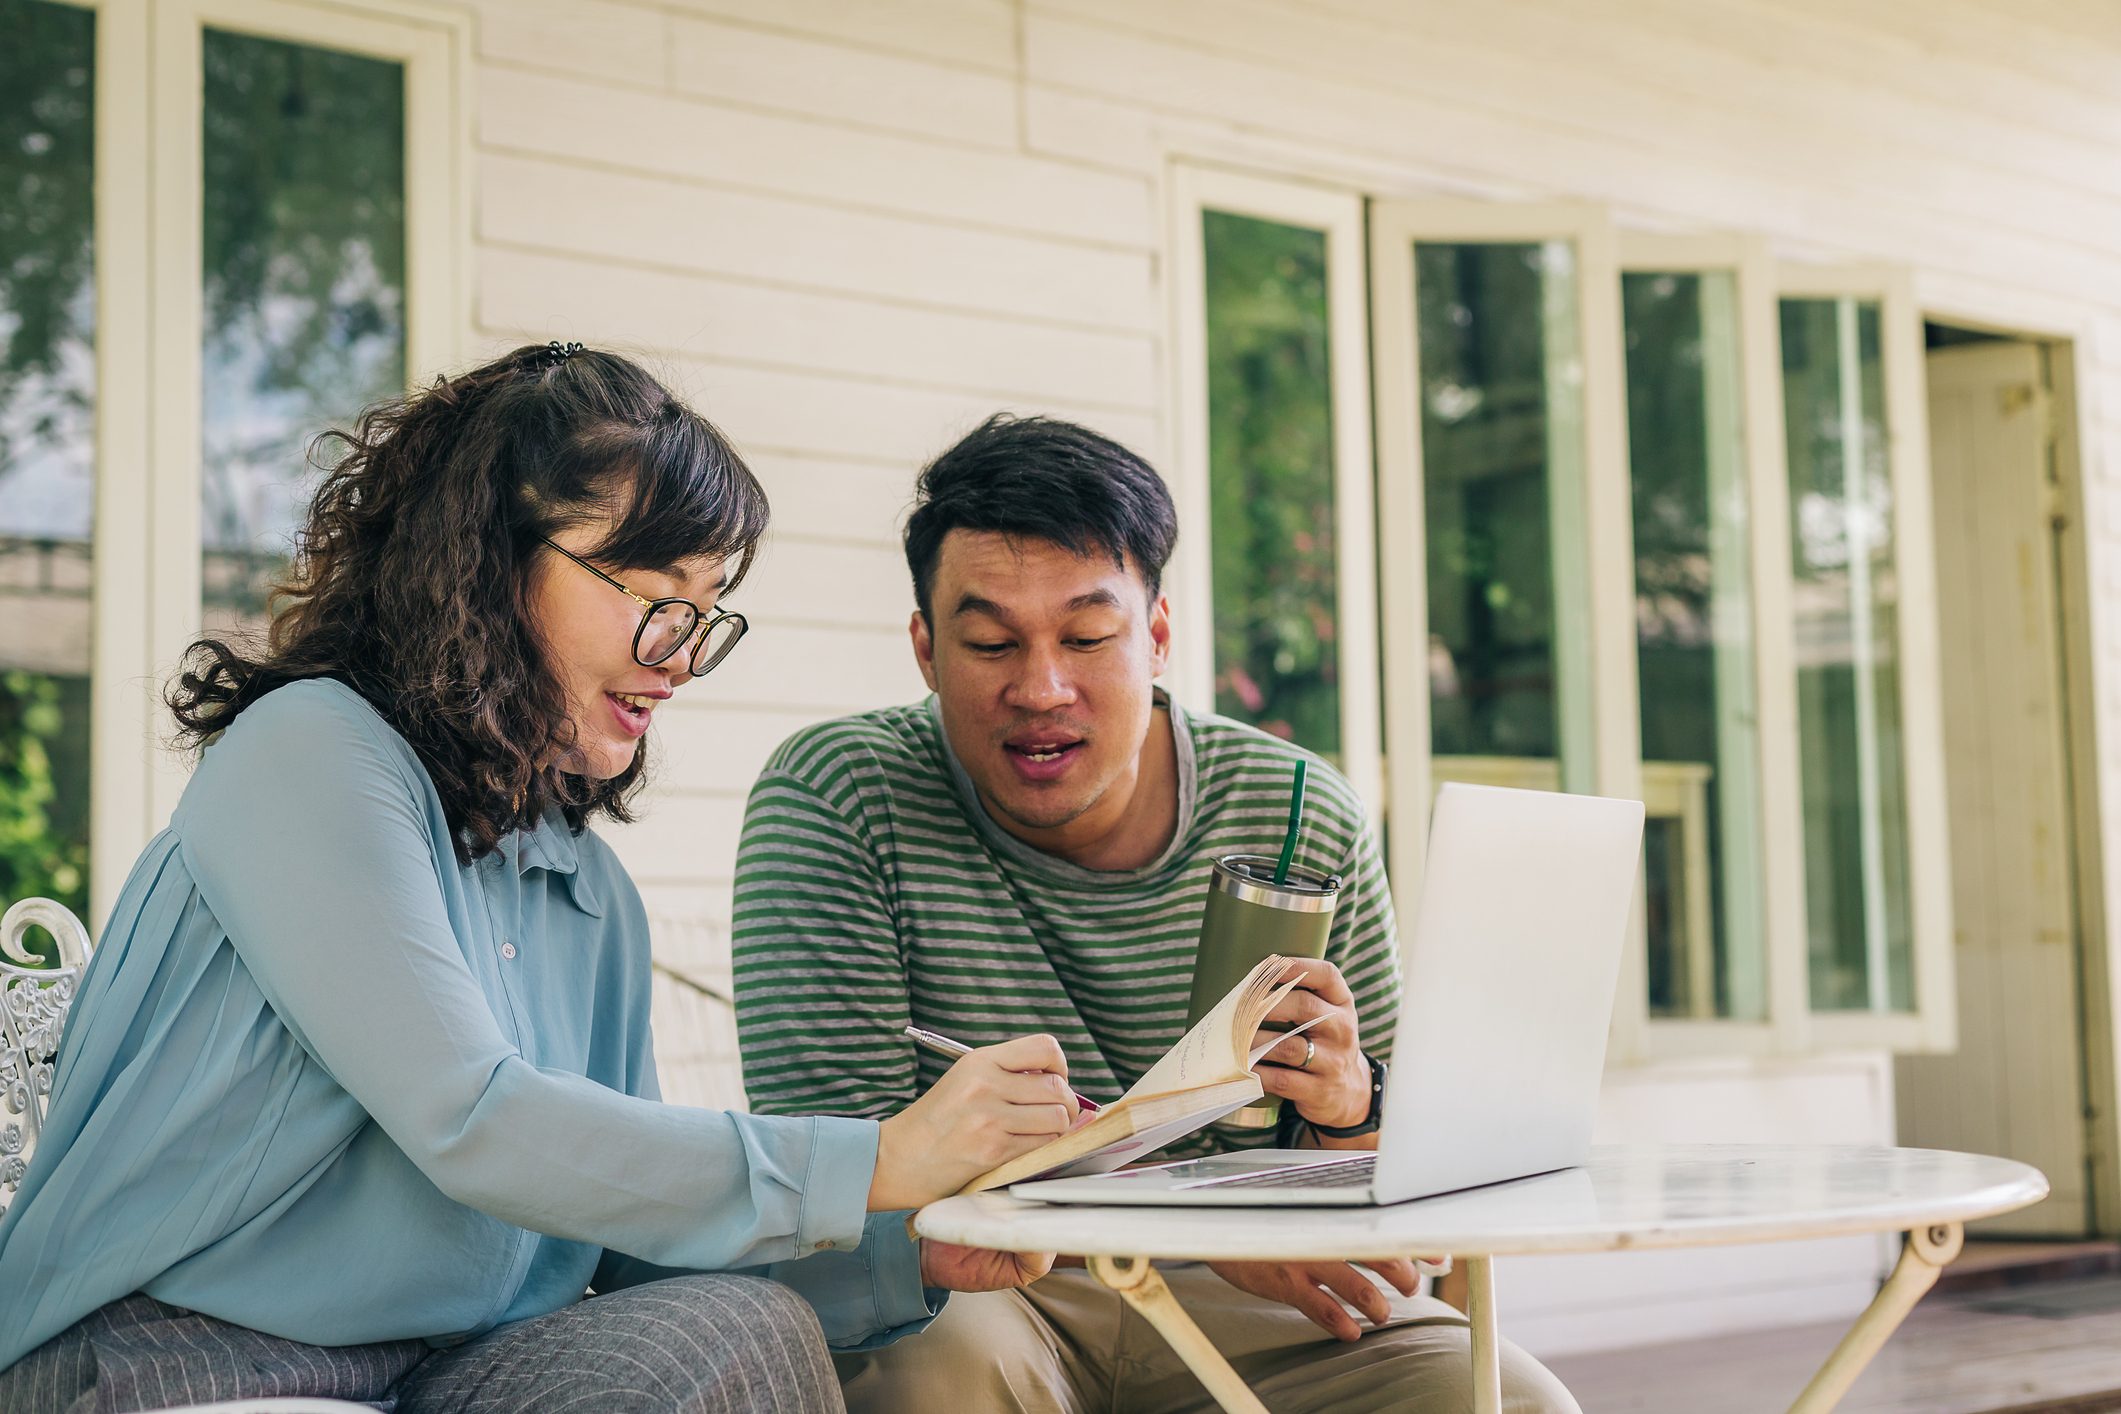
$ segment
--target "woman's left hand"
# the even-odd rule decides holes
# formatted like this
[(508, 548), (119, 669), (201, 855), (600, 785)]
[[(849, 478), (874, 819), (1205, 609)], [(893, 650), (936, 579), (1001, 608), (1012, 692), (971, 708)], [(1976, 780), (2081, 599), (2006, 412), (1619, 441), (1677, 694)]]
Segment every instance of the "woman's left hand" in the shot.
[(923, 1238), (920, 1242), (922, 1284), (927, 1287), (969, 1292), (1004, 1290), (1024, 1286), (1046, 1275), (1054, 1265), (1055, 1254), (1022, 1254), (967, 1247)]

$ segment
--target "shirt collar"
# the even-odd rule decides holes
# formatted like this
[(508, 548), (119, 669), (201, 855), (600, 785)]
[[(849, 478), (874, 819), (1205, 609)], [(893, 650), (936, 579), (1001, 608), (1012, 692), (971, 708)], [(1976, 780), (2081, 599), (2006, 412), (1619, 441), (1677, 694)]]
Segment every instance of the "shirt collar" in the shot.
[(595, 888), (581, 868), (578, 844), (561, 811), (556, 807), (549, 810), (536, 826), (518, 832), (503, 843), (502, 850), (510, 858), (519, 877), (533, 868), (541, 868), (565, 878), (570, 897), (577, 907), (590, 916), (602, 916), (603, 908)]

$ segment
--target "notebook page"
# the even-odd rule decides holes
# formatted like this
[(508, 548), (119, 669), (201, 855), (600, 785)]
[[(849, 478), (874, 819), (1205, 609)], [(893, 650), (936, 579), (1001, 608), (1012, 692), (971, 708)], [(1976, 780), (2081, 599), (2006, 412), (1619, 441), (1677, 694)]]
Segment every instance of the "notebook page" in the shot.
[(1265, 1041), (1252, 1048), (1248, 1057), (1248, 1066), (1257, 1064), (1266, 1053), (1284, 1040), (1301, 1034), (1328, 1017), (1324, 1013), (1287, 1029), (1273, 1034)]
[(1183, 1090), (1242, 1077), (1250, 1070), (1247, 1045), (1259, 1023), (1297, 984), (1299, 977), (1266, 991), (1290, 965), (1286, 958), (1272, 957), (1263, 962), (1182, 1037), (1123, 1097), (1128, 1099)]

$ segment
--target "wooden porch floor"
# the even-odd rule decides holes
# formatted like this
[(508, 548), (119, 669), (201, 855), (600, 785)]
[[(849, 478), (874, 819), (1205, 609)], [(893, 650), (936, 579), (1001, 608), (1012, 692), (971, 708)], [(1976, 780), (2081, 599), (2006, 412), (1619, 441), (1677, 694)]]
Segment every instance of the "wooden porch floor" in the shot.
[[(2078, 1414), (2121, 1410), (2121, 1251), (2101, 1243), (2049, 1248), (2017, 1244), (1969, 1244), (1968, 1255), (1908, 1319), (1840, 1406), (1842, 1414)], [(1547, 1363), (1575, 1394), (1587, 1414), (1739, 1414), (1786, 1409), (1847, 1328), (1842, 1322), (1771, 1330), (1555, 1359)], [(2052, 1305), (2055, 1313), (2040, 1315), (1984, 1309), (2029, 1298)]]

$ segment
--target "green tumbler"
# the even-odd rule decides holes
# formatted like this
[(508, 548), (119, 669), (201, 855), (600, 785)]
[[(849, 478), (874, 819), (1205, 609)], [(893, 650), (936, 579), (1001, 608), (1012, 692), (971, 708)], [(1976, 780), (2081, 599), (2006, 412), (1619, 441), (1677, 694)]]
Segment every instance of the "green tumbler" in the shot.
[[(1292, 865), (1281, 883), (1275, 883), (1276, 857), (1233, 853), (1214, 862), (1186, 1023), (1190, 1029), (1267, 957), (1277, 955), (1317, 959), (1324, 956), (1342, 878)], [(1219, 1123), (1245, 1128), (1273, 1128), (1279, 1120), (1279, 1098), (1268, 1096), (1235, 1112)]]

